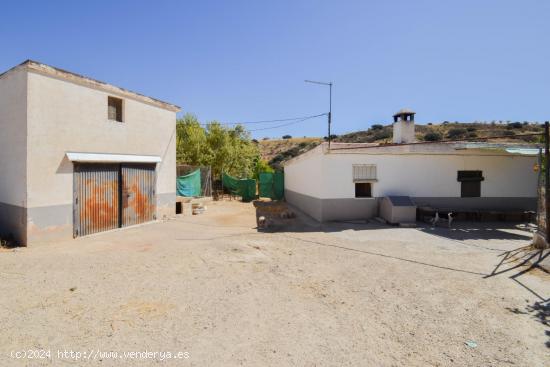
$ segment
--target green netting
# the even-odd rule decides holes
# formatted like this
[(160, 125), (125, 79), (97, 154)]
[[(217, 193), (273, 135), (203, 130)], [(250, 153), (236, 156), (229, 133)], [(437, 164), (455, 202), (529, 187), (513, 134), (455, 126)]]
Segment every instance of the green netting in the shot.
[(282, 171), (277, 171), (274, 173), (273, 182), (273, 194), (274, 194), (272, 198), (276, 200), (282, 200), (284, 197), (284, 172)]
[(241, 196), (243, 201), (248, 202), (253, 200), (256, 196), (256, 180), (252, 179), (238, 179), (223, 173), (222, 180), (223, 186), (229, 190), (231, 194)]
[(201, 196), (201, 177), (200, 168), (188, 174), (183, 176), (179, 176), (177, 179), (177, 195), (182, 196), (190, 197)]
[(259, 196), (262, 197), (267, 197), (271, 198), (274, 196), (273, 183), (273, 173), (261, 172), (263, 173), (259, 173)]
[(273, 173), (268, 173), (264, 172), (259, 174), (259, 195), (262, 197), (268, 197), (274, 200), (282, 200), (284, 197), (284, 175), (282, 171), (277, 171)]

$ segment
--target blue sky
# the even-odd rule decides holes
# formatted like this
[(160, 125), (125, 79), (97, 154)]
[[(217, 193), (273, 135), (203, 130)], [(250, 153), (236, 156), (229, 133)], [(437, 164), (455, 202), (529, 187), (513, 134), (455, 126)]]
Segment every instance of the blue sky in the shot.
[[(29, 58), (82, 74), (180, 105), (184, 112), (193, 112), (202, 121), (251, 121), (312, 115), (328, 111), (328, 91), (324, 87), (306, 84), (303, 79), (333, 81), (333, 130), (336, 134), (364, 129), (375, 123), (389, 123), (394, 112), (403, 107), (415, 109), (418, 122), (493, 120), (543, 121), (550, 119), (550, 0), (377, 1), (161, 1), (3, 1), (0, 28), (0, 69), (7, 69)], [(255, 132), (253, 136), (326, 136), (326, 119), (319, 118), (283, 128)]]

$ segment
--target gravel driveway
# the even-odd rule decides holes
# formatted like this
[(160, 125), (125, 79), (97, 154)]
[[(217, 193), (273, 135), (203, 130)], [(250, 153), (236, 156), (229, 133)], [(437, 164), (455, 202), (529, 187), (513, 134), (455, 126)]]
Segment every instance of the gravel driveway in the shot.
[[(301, 222), (284, 230), (268, 233), (257, 232), (253, 205), (236, 202), (213, 202), (206, 213), (48, 245), (0, 252), (0, 366), (162, 365), (171, 366), (549, 366), (550, 356), (550, 330), (547, 323), (550, 274), (520, 265), (530, 254), (522, 250), (529, 242), (528, 232), (500, 226), (476, 227), (458, 223), (456, 228), (392, 228), (374, 224), (334, 223), (323, 227)], [(50, 351), (50, 358), (14, 358), (14, 351)]]

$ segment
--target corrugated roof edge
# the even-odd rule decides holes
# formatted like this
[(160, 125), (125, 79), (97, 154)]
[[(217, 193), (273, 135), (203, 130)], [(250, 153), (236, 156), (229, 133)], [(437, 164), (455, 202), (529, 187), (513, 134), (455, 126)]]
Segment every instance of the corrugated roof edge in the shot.
[(0, 74), (0, 78), (14, 70), (24, 68), (46, 75), (52, 76), (79, 84), (117, 94), (149, 104), (175, 112), (178, 112), (182, 109), (179, 106), (166, 102), (135, 92), (101, 81), (72, 72), (28, 59), (22, 63)]

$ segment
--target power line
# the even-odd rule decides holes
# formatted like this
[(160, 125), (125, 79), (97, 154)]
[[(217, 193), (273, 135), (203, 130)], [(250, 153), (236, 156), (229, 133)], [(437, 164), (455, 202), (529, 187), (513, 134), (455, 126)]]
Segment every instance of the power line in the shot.
[(248, 130), (249, 132), (266, 130), (279, 128), (282, 127), (293, 125), (307, 120), (322, 116), (326, 115), (326, 113), (318, 115), (304, 118), (303, 118), (297, 121), (295, 121), (288, 123), (275, 126), (268, 127), (255, 129)]
[[(298, 117), (281, 119), (265, 120), (255, 121), (233, 122), (217, 122), (221, 125), (230, 125), (253, 124), (270, 123), (279, 122), (292, 121), (299, 120), (301, 121), (322, 116), (327, 115), (327, 113), (322, 113), (322, 114)], [(209, 124), (200, 124), (203, 126), (207, 126)]]

